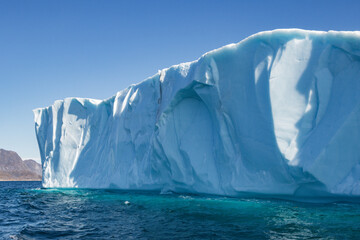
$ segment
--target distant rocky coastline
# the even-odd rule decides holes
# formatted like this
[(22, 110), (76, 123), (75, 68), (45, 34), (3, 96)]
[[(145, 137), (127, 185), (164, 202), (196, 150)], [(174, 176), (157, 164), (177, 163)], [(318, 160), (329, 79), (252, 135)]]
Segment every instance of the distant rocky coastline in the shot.
[(30, 159), (28, 160), (22, 160), (20, 156), (16, 152), (0, 149), (0, 181), (41, 181), (42, 177), (42, 169), (40, 164), (35, 161)]

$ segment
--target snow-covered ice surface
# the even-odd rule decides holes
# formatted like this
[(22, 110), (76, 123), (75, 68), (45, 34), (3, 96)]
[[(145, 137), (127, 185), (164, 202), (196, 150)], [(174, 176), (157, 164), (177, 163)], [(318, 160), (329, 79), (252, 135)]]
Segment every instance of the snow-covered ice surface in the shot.
[(216, 194), (237, 196), (245, 192), (271, 194), (302, 195), (319, 195), (334, 194), (360, 196), (360, 32), (324, 32), (290, 29), (260, 32), (236, 44), (232, 44), (207, 53), (196, 61), (177, 65), (166, 69), (138, 84), (132, 85), (106, 100), (71, 98), (55, 102), (53, 106), (34, 110), (36, 131), (43, 167), (43, 187), (115, 188)]

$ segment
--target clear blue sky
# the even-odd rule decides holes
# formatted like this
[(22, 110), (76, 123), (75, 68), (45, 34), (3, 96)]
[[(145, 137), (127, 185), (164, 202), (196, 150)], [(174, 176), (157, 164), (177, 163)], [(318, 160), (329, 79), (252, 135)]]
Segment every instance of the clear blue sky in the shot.
[(298, 28), (320, 30), (360, 30), (360, 1), (290, 0), (279, 1), (273, 0), (204, 1), (196, 0), (133, 1), (47, 0), (22, 1), (16, 0), (0, 0), (0, 148), (17, 151), (22, 158), (40, 159), (34, 129), (32, 109), (51, 105), (55, 100), (70, 97), (108, 98), (129, 85), (140, 81), (154, 74), (160, 69), (183, 62), (195, 60), (206, 52), (230, 43), (237, 42), (250, 35), (260, 31), (281, 28)]

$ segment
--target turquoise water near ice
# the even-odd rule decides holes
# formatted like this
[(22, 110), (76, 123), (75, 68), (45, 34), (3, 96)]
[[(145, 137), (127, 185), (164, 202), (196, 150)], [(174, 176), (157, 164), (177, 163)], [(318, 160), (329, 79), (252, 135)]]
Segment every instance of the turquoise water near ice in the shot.
[(41, 189), (41, 182), (0, 182), (0, 239), (176, 239), (360, 239), (360, 205), (358, 199), (313, 199), (315, 202), (302, 202), (269, 198), (231, 198), (211, 196), (199, 196), (179, 194), (170, 194), (164, 195), (154, 192), (139, 192), (114, 190), (76, 189)]

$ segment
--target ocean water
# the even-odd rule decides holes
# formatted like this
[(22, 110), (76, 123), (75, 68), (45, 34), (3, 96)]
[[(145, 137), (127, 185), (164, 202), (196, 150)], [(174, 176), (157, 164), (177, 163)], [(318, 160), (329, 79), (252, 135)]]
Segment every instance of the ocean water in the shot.
[(0, 182), (0, 239), (175, 239), (348, 239), (360, 239), (360, 206), (359, 201), (344, 201), (344, 199), (316, 199), (312, 202), (301, 202), (290, 200), (283, 200), (272, 198), (231, 198), (211, 196), (199, 196), (175, 194), (162, 195), (155, 192), (138, 192), (113, 190), (75, 189), (41, 189), (41, 182)]

